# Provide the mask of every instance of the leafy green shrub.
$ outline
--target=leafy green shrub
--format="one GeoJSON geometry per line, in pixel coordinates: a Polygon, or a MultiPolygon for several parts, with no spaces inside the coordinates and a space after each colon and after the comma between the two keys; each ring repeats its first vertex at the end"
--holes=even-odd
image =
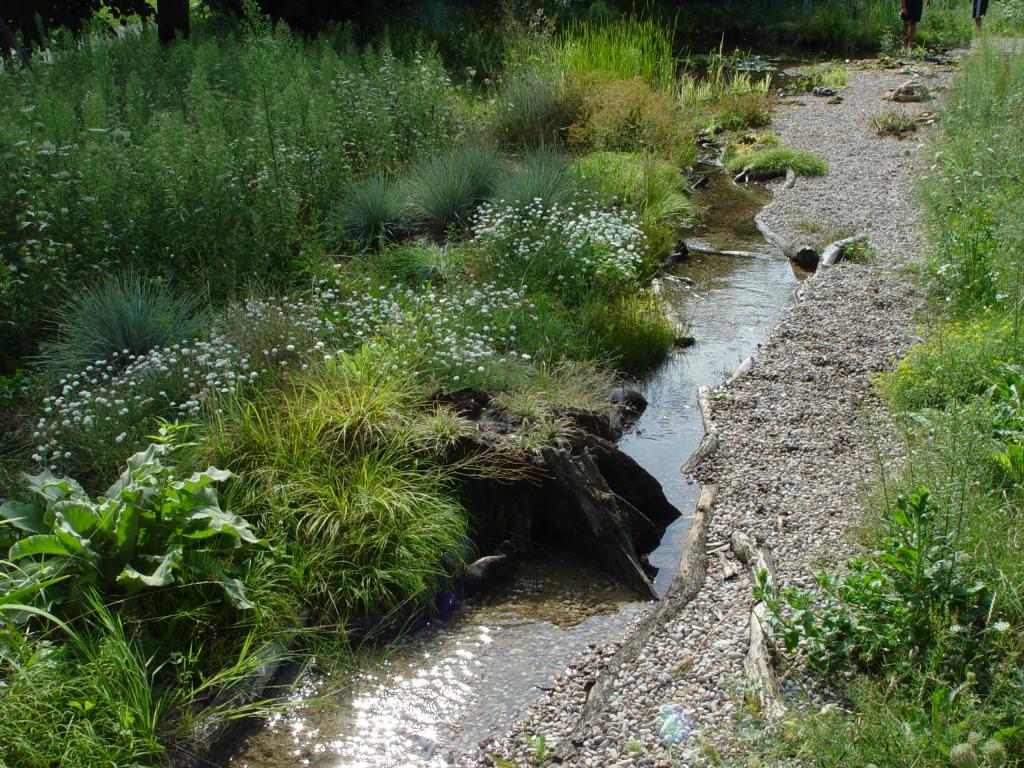
{"type": "Polygon", "coordinates": [[[539,200],[544,207],[558,206],[564,207],[572,204],[577,196],[578,188],[568,158],[558,152],[548,148],[540,148],[525,153],[516,165],[507,171],[500,177],[493,194],[493,200],[521,209],[539,200]]]}
{"type": "Polygon", "coordinates": [[[108,275],[92,285],[81,289],[55,312],[59,326],[57,339],[43,347],[43,359],[48,368],[59,375],[82,369],[101,360],[112,360],[116,355],[126,362],[129,355],[142,356],[156,348],[199,335],[204,321],[198,311],[199,297],[176,294],[164,284],[133,273],[108,275]]]}
{"type": "Polygon", "coordinates": [[[589,74],[578,80],[576,86],[583,100],[583,107],[579,119],[569,128],[569,139],[572,146],[580,152],[605,151],[632,152],[653,154],[680,165],[688,165],[696,155],[694,143],[697,131],[690,115],[680,109],[674,97],[666,91],[656,90],[639,78],[628,80],[610,80],[597,74],[589,74]]]}
{"type": "Polygon", "coordinates": [[[719,101],[716,107],[720,126],[727,130],[740,130],[746,128],[757,128],[766,126],[770,123],[773,107],[772,96],[767,93],[756,91],[742,93],[732,93],[725,96],[719,101]]]}
{"type": "Polygon", "coordinates": [[[8,557],[13,566],[1,575],[5,592],[24,588],[29,582],[59,579],[36,595],[48,611],[52,606],[75,615],[83,609],[89,589],[96,588],[102,595],[135,594],[142,590],[177,584],[193,585],[205,582],[219,585],[227,601],[236,608],[251,608],[239,579],[229,576],[227,558],[242,546],[259,543],[245,520],[220,508],[214,484],[228,479],[231,474],[212,467],[180,481],[159,461],[167,446],[155,443],[129,459],[126,471],[98,500],[93,501],[72,478],[57,478],[48,472],[26,478],[32,501],[7,501],[0,509],[0,516],[24,534],[11,546],[8,557]]]}
{"type": "Polygon", "coordinates": [[[1002,366],[1006,363],[1021,361],[1021,350],[1013,321],[993,315],[985,315],[973,321],[949,321],[937,324],[931,329],[925,342],[914,346],[894,370],[880,377],[880,390],[896,409],[906,411],[945,407],[949,403],[968,402],[982,394],[999,379],[1002,366]]]}
{"type": "Polygon", "coordinates": [[[952,682],[962,679],[968,668],[980,677],[986,663],[986,651],[999,635],[998,628],[990,627],[992,589],[959,546],[959,531],[948,526],[949,519],[936,513],[928,491],[921,488],[911,494],[900,495],[889,512],[890,533],[871,556],[850,562],[850,574],[839,578],[819,577],[819,593],[790,589],[781,593],[792,612],[782,612],[780,604],[769,598],[775,621],[781,626],[787,650],[794,652],[799,647],[813,666],[826,671],[845,670],[907,674],[907,667],[923,668],[952,682]]]}
{"type": "Polygon", "coordinates": [[[727,170],[734,175],[746,169],[750,178],[764,180],[784,175],[790,169],[802,175],[816,176],[825,174],[828,170],[826,163],[809,152],[780,146],[755,151],[749,154],[735,157],[727,163],[727,170]]]}
{"type": "Polygon", "coordinates": [[[516,148],[533,147],[559,143],[565,139],[566,132],[575,119],[580,107],[580,100],[574,90],[567,87],[560,72],[546,71],[542,68],[533,67],[516,70],[507,75],[499,87],[496,95],[493,128],[494,135],[500,143],[516,148]]]}
{"type": "Polygon", "coordinates": [[[362,248],[380,248],[383,244],[395,241],[407,224],[408,216],[404,190],[388,176],[374,173],[349,188],[341,204],[332,216],[332,223],[339,228],[347,240],[362,248]]]}
{"type": "Polygon", "coordinates": [[[500,169],[498,156],[494,149],[484,144],[470,143],[449,154],[436,156],[419,162],[411,171],[409,194],[412,216],[433,236],[440,237],[450,229],[461,229],[466,226],[475,208],[492,194],[500,169]]]}

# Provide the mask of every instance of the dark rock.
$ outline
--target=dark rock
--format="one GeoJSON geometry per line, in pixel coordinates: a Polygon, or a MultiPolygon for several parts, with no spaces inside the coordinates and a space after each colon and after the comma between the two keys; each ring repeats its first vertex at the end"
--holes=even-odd
{"type": "Polygon", "coordinates": [[[684,349],[689,348],[695,345],[696,341],[695,337],[689,336],[678,336],[673,343],[674,347],[678,349],[684,349]]]}
{"type": "Polygon", "coordinates": [[[562,491],[561,505],[549,508],[545,513],[544,525],[566,543],[584,550],[594,556],[600,566],[619,578],[623,583],[649,599],[658,598],[639,560],[639,555],[632,541],[632,523],[603,478],[596,464],[588,454],[574,456],[562,448],[544,447],[541,451],[545,464],[562,491]]]}
{"type": "Polygon", "coordinates": [[[836,89],[827,87],[814,87],[812,91],[813,95],[821,97],[833,97],[837,95],[836,89]]]}
{"type": "Polygon", "coordinates": [[[686,261],[689,257],[689,249],[685,241],[681,240],[676,243],[672,252],[666,255],[662,260],[661,265],[664,270],[669,270],[681,262],[686,261]]]}
{"type": "Polygon", "coordinates": [[[902,84],[892,91],[887,93],[885,98],[890,101],[901,103],[921,102],[930,100],[931,96],[926,86],[920,83],[911,80],[902,84]]]}
{"type": "Polygon", "coordinates": [[[432,402],[450,405],[458,415],[471,419],[478,419],[482,412],[491,402],[491,395],[486,391],[475,389],[462,389],[447,393],[439,393],[433,396],[432,402]]]}
{"type": "MultiPolygon", "coordinates": [[[[470,472],[462,481],[462,500],[475,519],[475,542],[485,551],[495,551],[496,543],[509,538],[517,551],[527,551],[532,544],[543,544],[581,553],[645,597],[654,596],[641,556],[656,547],[668,524],[680,516],[678,511],[669,503],[657,481],[611,441],[618,436],[613,421],[600,414],[578,409],[566,409],[562,415],[569,417],[577,428],[562,444],[502,459],[511,463],[497,474],[470,472]]],[[[477,422],[478,432],[460,440],[457,449],[448,452],[443,460],[471,465],[474,457],[496,455],[493,447],[505,437],[491,430],[509,427],[502,417],[486,407],[477,422]]],[[[617,400],[638,403],[636,391],[622,388],[617,400]]],[[[496,568],[508,560],[483,560],[481,567],[496,568]]],[[[476,573],[471,573],[469,590],[476,589],[476,573]]]]}
{"type": "Polygon", "coordinates": [[[481,593],[488,589],[497,581],[508,576],[512,570],[513,560],[509,554],[497,554],[480,558],[468,565],[461,578],[462,593],[466,596],[473,596],[481,593]]]}
{"type": "Polygon", "coordinates": [[[608,416],[590,410],[575,408],[567,408],[560,411],[559,415],[569,420],[578,429],[584,433],[598,436],[606,440],[617,440],[621,435],[621,430],[613,427],[608,416]]]}
{"type": "Polygon", "coordinates": [[[812,272],[816,270],[820,260],[820,256],[815,249],[809,246],[802,246],[790,259],[804,270],[812,272]]]}
{"type": "Polygon", "coordinates": [[[647,406],[647,402],[644,396],[637,390],[624,386],[613,389],[609,396],[611,403],[622,408],[631,410],[638,414],[643,412],[647,406]]]}
{"type": "MultiPolygon", "coordinates": [[[[656,523],[662,529],[677,519],[681,513],[668,501],[659,482],[631,457],[621,451],[612,443],[595,436],[586,436],[584,440],[587,451],[595,460],[604,480],[615,494],[632,505],[656,523]]],[[[658,541],[649,546],[642,543],[638,544],[639,549],[646,552],[655,547],[658,541]]]]}

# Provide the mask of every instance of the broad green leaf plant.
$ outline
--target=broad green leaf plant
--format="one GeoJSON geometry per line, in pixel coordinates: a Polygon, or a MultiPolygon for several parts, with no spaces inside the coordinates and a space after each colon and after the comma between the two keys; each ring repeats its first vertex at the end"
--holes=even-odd
{"type": "Polygon", "coordinates": [[[252,608],[241,581],[230,574],[230,557],[243,547],[264,546],[243,518],[221,508],[215,484],[230,478],[232,473],[212,467],[180,480],[161,461],[169,446],[154,444],[132,456],[120,478],[102,495],[93,501],[73,478],[58,478],[48,471],[26,477],[30,501],[11,500],[0,506],[0,524],[5,522],[19,533],[0,572],[0,593],[33,594],[37,608],[52,610],[61,607],[70,614],[83,605],[90,586],[104,595],[134,595],[148,589],[202,583],[219,585],[225,599],[236,609],[252,608]]]}

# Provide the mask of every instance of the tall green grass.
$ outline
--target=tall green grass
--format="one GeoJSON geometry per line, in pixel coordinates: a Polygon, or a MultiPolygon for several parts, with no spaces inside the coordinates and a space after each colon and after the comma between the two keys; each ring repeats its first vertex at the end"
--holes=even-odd
{"type": "Polygon", "coordinates": [[[415,49],[401,59],[386,46],[360,51],[345,34],[306,39],[261,22],[227,33],[212,24],[196,23],[190,40],[170,47],[160,46],[151,28],[115,38],[98,34],[53,44],[48,64],[0,72],[0,220],[0,250],[7,277],[0,286],[0,318],[9,339],[0,353],[0,368],[35,350],[41,321],[55,304],[98,273],[127,267],[219,299],[239,289],[254,273],[281,283],[310,254],[317,254],[323,214],[335,206],[357,174],[401,168],[416,158],[446,150],[462,129],[464,110],[437,55],[415,49]]]}
{"type": "Polygon", "coordinates": [[[386,615],[400,608],[423,607],[462,560],[468,517],[455,498],[452,476],[436,462],[427,434],[416,426],[426,416],[424,391],[411,372],[392,364],[386,353],[366,348],[351,356],[343,355],[294,378],[280,394],[237,404],[216,422],[211,442],[220,460],[243,477],[233,498],[295,557],[302,582],[295,587],[313,610],[338,617],[386,615]]]}
{"type": "Polygon", "coordinates": [[[624,79],[640,78],[652,86],[668,86],[674,79],[677,64],[673,49],[674,32],[653,19],[630,16],[610,23],[598,23],[586,21],[576,21],[568,25],[563,34],[560,55],[569,71],[581,75],[598,71],[624,79]]]}

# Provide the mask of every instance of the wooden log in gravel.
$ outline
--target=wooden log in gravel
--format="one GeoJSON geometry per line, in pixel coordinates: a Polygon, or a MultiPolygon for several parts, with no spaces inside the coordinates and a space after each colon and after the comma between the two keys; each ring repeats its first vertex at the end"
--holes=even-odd
{"type": "Polygon", "coordinates": [[[718,434],[711,418],[710,387],[705,385],[698,388],[697,399],[703,422],[705,433],[697,449],[682,466],[681,470],[682,474],[692,474],[693,470],[703,461],[717,450],[718,444],[718,434]]]}
{"type": "Polygon", "coordinates": [[[580,718],[571,732],[553,751],[553,757],[547,764],[568,764],[581,752],[585,734],[591,725],[608,707],[608,701],[616,680],[624,670],[633,667],[652,635],[665,626],[696,596],[704,583],[707,571],[707,540],[717,488],[712,484],[702,488],[684,548],[679,571],[665,597],[645,615],[630,633],[589,690],[580,718]]]}
{"type": "Polygon", "coordinates": [[[867,234],[859,234],[854,236],[835,241],[826,247],[819,261],[818,266],[819,269],[832,267],[841,259],[844,254],[846,248],[867,238],[867,234]]]}
{"type": "MultiPolygon", "coordinates": [[[[766,619],[767,605],[761,599],[750,610],[748,652],[743,664],[748,677],[756,686],[762,713],[769,719],[776,719],[785,714],[785,707],[779,699],[779,687],[772,660],[771,650],[773,645],[771,628],[766,619]]],[[[732,549],[737,558],[749,568],[756,581],[761,573],[765,575],[767,587],[773,595],[777,594],[775,565],[768,545],[760,545],[750,536],[740,531],[734,531],[731,537],[732,549]]]]}

